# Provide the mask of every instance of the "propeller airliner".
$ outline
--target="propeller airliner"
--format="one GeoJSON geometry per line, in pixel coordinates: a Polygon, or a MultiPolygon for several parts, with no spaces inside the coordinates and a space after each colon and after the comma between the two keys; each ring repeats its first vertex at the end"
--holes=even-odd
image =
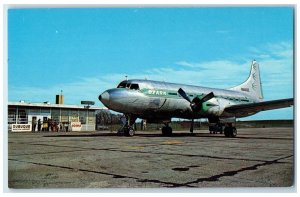
{"type": "Polygon", "coordinates": [[[162,134],[168,136],[172,135],[172,129],[169,125],[172,118],[192,119],[191,123],[190,132],[193,132],[194,119],[207,118],[211,126],[209,128],[210,131],[216,131],[225,124],[224,133],[225,137],[236,137],[237,130],[234,124],[236,118],[251,116],[261,111],[283,108],[292,106],[294,103],[294,98],[267,101],[263,101],[263,97],[260,74],[259,65],[255,60],[252,62],[250,74],[247,80],[241,84],[235,87],[227,89],[221,89],[164,82],[158,81],[135,79],[122,81],[116,88],[110,89],[105,91],[99,96],[99,100],[108,108],[114,111],[119,112],[124,114],[126,118],[126,122],[121,131],[128,136],[133,136],[135,133],[133,126],[137,118],[146,119],[148,123],[163,123],[162,134]]]}

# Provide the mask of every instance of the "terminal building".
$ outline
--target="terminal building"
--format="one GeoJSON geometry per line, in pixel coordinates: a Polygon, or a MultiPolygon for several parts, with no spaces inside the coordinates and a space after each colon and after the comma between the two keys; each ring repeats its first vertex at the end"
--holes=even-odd
{"type": "Polygon", "coordinates": [[[56,104],[50,104],[49,102],[39,103],[30,103],[22,101],[18,102],[8,102],[8,130],[14,132],[22,132],[55,131],[96,131],[96,114],[98,110],[106,110],[106,108],[95,107],[88,105],[65,105],[63,95],[56,95],[56,104]]]}

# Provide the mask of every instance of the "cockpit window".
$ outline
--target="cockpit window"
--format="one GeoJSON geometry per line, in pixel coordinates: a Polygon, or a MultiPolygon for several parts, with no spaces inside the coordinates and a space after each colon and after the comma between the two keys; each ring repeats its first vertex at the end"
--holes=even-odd
{"type": "Polygon", "coordinates": [[[125,82],[121,82],[117,87],[118,88],[126,88],[135,90],[139,90],[139,85],[137,84],[133,84],[125,82]]]}
{"type": "Polygon", "coordinates": [[[125,82],[121,82],[117,87],[118,88],[125,88],[127,84],[125,82]]]}
{"type": "Polygon", "coordinates": [[[139,85],[137,84],[131,84],[130,89],[139,90],[139,85]]]}

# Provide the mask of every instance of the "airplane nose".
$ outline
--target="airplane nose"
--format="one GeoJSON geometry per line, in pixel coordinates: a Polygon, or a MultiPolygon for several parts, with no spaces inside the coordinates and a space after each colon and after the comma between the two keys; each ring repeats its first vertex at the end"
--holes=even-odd
{"type": "Polygon", "coordinates": [[[109,97],[110,97],[108,92],[107,91],[103,92],[100,96],[99,94],[99,99],[102,103],[107,105],[109,102],[109,97]]]}

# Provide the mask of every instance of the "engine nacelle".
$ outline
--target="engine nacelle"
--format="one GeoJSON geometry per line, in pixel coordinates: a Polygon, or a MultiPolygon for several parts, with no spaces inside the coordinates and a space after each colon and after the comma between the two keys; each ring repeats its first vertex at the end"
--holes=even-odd
{"type": "Polygon", "coordinates": [[[223,113],[226,105],[228,105],[228,101],[227,101],[223,99],[217,98],[214,98],[210,99],[209,103],[206,103],[207,110],[207,114],[208,113],[215,116],[221,116],[223,113]]]}

